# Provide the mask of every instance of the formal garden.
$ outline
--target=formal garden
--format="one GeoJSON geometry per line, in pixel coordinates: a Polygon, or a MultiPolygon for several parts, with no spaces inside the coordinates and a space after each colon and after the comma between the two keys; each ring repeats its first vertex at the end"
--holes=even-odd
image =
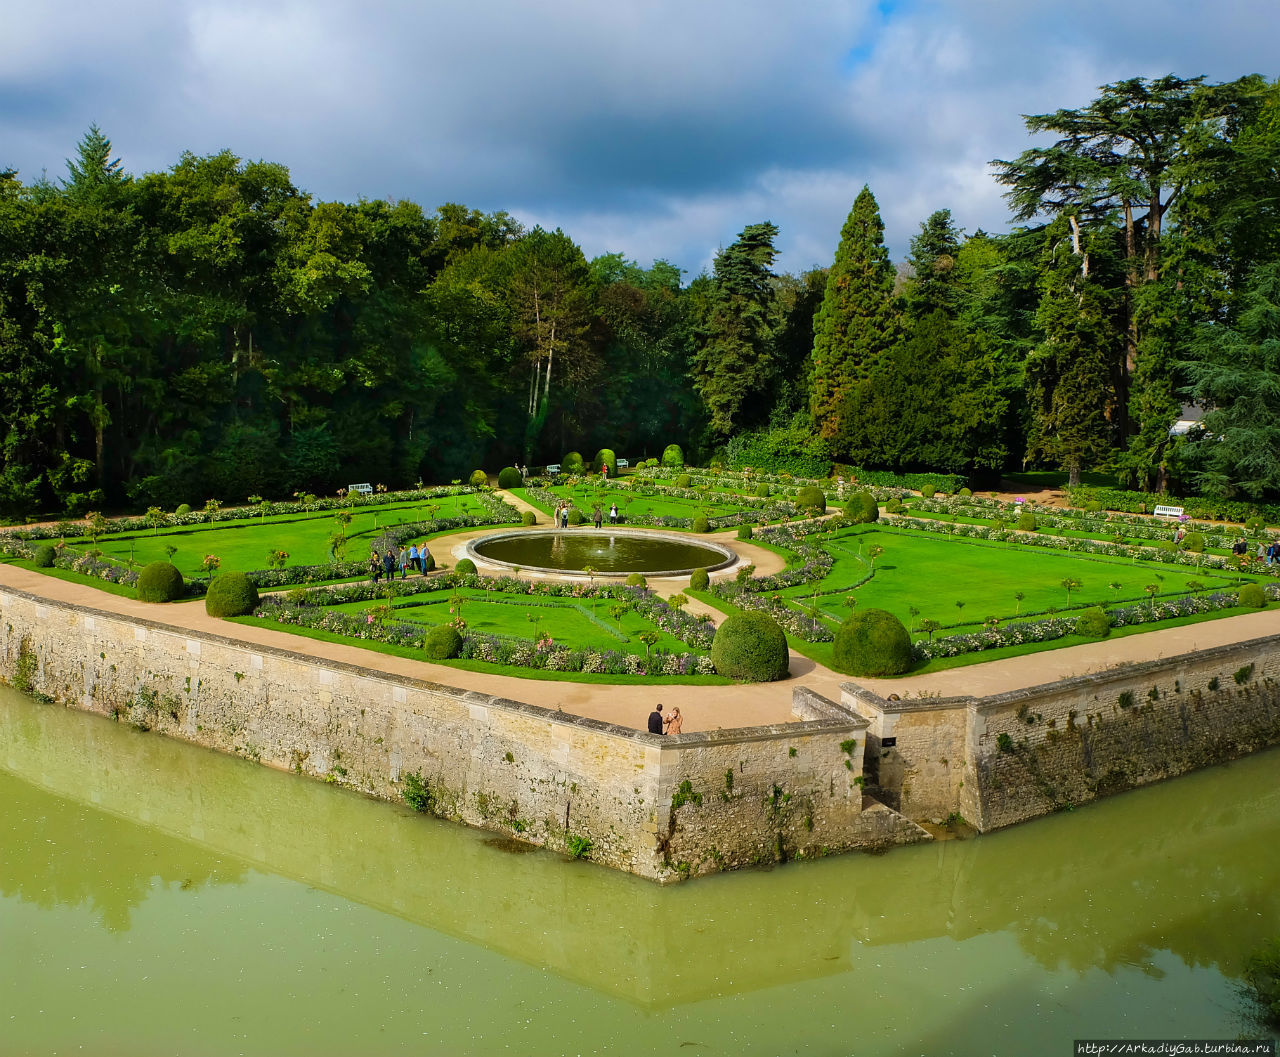
{"type": "Polygon", "coordinates": [[[1081,488],[1068,508],[975,495],[953,475],[849,471],[821,480],[780,473],[685,467],[680,453],[613,472],[607,450],[588,463],[527,475],[508,467],[498,476],[512,497],[543,513],[517,508],[477,470],[470,483],[389,493],[382,488],[278,501],[252,496],[247,506],[225,507],[216,501],[117,519],[101,517],[7,530],[0,542],[9,562],[158,603],[201,597],[214,615],[473,670],[583,681],[758,681],[784,674],[787,646],[839,672],[888,675],[929,670],[1245,612],[1280,597],[1280,566],[1257,555],[1276,538],[1257,510],[1203,508],[1199,514],[1246,514],[1243,524],[1148,516],[1149,499],[1103,489],[1081,488]],[[721,532],[780,557],[783,569],[763,576],[745,559],[725,579],[696,569],[687,586],[660,596],[639,573],[621,579],[579,575],[557,580],[481,575],[472,561],[435,554],[405,569],[397,556],[437,538],[488,527],[541,525],[563,506],[574,532],[615,510],[618,524],[699,533],[721,532]],[[392,576],[371,577],[370,552],[395,555],[392,576]],[[691,598],[726,616],[720,623],[689,611],[691,598]],[[847,644],[871,633],[870,659],[847,644]]]}

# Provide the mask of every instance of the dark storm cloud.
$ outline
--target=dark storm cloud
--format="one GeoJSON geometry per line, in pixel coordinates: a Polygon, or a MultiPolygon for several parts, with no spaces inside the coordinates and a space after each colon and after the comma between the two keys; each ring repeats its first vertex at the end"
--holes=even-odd
{"type": "Polygon", "coordinates": [[[591,255],[615,249],[643,261],[663,255],[695,271],[747,223],[770,218],[781,226],[782,267],[796,269],[829,261],[844,215],[864,181],[878,194],[894,254],[901,255],[923,216],[945,205],[967,229],[1003,230],[1008,215],[986,164],[1029,145],[1019,114],[1085,104],[1109,80],[1170,72],[1224,79],[1255,71],[1276,75],[1272,46],[1280,21],[1272,2],[1233,0],[1212,5],[1084,0],[1069,9],[1017,0],[884,2],[833,0],[785,5],[759,0],[584,2],[577,0],[349,4],[331,0],[268,4],[213,0],[25,5],[0,0],[0,165],[57,175],[89,121],[100,123],[132,172],[169,167],[184,149],[206,154],[223,148],[289,164],[299,185],[324,198],[409,197],[429,208],[447,200],[514,212],[527,222],[564,227],[591,255]]]}

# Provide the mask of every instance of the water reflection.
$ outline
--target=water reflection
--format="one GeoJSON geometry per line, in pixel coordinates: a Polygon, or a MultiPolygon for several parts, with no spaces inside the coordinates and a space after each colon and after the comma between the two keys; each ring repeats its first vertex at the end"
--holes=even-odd
{"type": "Polygon", "coordinates": [[[1165,950],[1185,965],[1237,973],[1242,955],[1280,922],[1280,755],[1273,753],[987,837],[710,878],[668,889],[548,853],[512,855],[488,834],[476,833],[332,788],[5,693],[0,702],[0,799],[5,805],[0,843],[0,891],[42,906],[92,906],[109,929],[124,929],[158,877],[167,889],[236,884],[253,865],[534,965],[644,1008],[656,1009],[846,973],[875,974],[881,948],[940,941],[967,949],[1009,948],[1084,985],[1087,973],[1156,965],[1165,950]]]}

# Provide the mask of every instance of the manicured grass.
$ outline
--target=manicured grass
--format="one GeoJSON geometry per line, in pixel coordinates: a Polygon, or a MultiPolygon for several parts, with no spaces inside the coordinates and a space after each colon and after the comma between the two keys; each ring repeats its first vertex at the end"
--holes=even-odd
{"type": "Polygon", "coordinates": [[[126,598],[136,599],[136,592],[134,588],[93,578],[74,571],[51,567],[45,568],[36,567],[32,561],[24,559],[6,558],[0,559],[0,563],[32,571],[64,581],[90,587],[126,598]]]}
{"type": "MultiPolygon", "coordinates": [[[[1013,484],[1025,486],[1030,489],[1043,489],[1060,490],[1066,487],[1069,477],[1067,471],[1045,470],[1006,474],[1003,479],[1013,484]]],[[[1115,475],[1091,472],[1085,472],[1081,474],[1081,485],[1103,488],[1117,488],[1115,475]]]]}
{"type": "MultiPolygon", "coordinates": [[[[641,632],[657,629],[629,607],[619,623],[609,613],[610,606],[618,604],[606,599],[595,600],[594,616],[611,629],[617,629],[623,637],[612,634],[585,615],[593,612],[592,599],[573,599],[518,595],[506,596],[479,590],[462,590],[456,594],[462,599],[461,613],[469,632],[534,640],[540,634],[549,634],[556,643],[578,649],[612,650],[646,655],[644,645],[637,637],[641,632]]],[[[455,593],[449,589],[398,598],[392,619],[429,626],[448,623],[456,616],[455,593]]],[[[667,633],[659,632],[660,637],[653,648],[675,653],[703,653],[667,633]]],[[[383,605],[380,599],[328,607],[340,612],[363,612],[383,605]]]]}
{"type": "MultiPolygon", "coordinates": [[[[933,619],[945,626],[979,625],[990,616],[1006,619],[1069,605],[1063,579],[1079,579],[1081,587],[1071,592],[1070,605],[1096,604],[1111,606],[1119,600],[1146,601],[1146,585],[1157,584],[1161,595],[1193,593],[1187,581],[1199,581],[1209,590],[1231,590],[1240,577],[1192,568],[1154,564],[1104,556],[1071,554],[1007,544],[874,529],[838,538],[826,546],[838,559],[830,575],[816,585],[818,590],[839,587],[866,574],[865,560],[854,557],[873,545],[883,546],[872,579],[855,590],[859,608],[886,608],[909,626],[921,619],[933,619]]],[[[825,595],[816,600],[823,614],[838,622],[849,614],[842,595],[825,595]]],[[[808,605],[816,587],[810,584],[785,589],[782,596],[798,604],[808,605]]]]}
{"type": "MultiPolygon", "coordinates": [[[[213,554],[221,559],[221,571],[249,571],[268,568],[268,553],[279,549],[289,554],[287,565],[318,565],[330,561],[330,537],[340,524],[334,511],[243,520],[99,537],[96,545],[106,557],[126,563],[131,559],[139,567],[156,560],[171,560],[186,577],[199,574],[205,555],[213,554]],[[178,548],[171,559],[165,551],[166,545],[178,548]]],[[[357,561],[368,557],[370,542],[385,526],[434,518],[484,514],[484,509],[470,493],[415,503],[353,509],[346,531],[348,542],[345,559],[357,561]]],[[[73,549],[82,550],[93,544],[81,538],[73,549]]]]}
{"type": "Polygon", "coordinates": [[[728,685],[733,681],[720,676],[631,676],[588,673],[547,671],[542,669],[517,668],[470,660],[428,660],[422,651],[366,640],[353,640],[315,629],[279,624],[269,619],[250,617],[232,618],[232,622],[284,632],[315,640],[351,646],[431,664],[447,666],[461,670],[547,681],[558,681],[580,683],[626,685],[728,685]]]}
{"type": "MultiPolygon", "coordinates": [[[[580,485],[575,487],[557,486],[547,490],[560,499],[569,499],[589,517],[595,506],[599,505],[607,521],[609,507],[616,502],[620,513],[624,517],[648,516],[694,518],[699,516],[718,517],[741,512],[750,508],[741,505],[711,500],[704,502],[699,500],[683,499],[661,495],[647,496],[587,485],[580,485]]],[[[527,489],[512,489],[513,493],[551,516],[553,508],[529,493],[527,489]]]]}

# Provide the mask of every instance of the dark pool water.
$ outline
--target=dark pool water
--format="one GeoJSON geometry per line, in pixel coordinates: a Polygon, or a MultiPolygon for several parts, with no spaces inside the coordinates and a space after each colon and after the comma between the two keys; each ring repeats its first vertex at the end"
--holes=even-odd
{"type": "Polygon", "coordinates": [[[486,558],[527,569],[542,568],[570,571],[580,571],[589,567],[600,573],[651,573],[663,571],[690,571],[697,568],[710,568],[723,564],[726,559],[720,551],[694,543],[629,533],[613,533],[583,529],[569,529],[561,532],[535,532],[516,534],[478,542],[473,546],[476,552],[486,558]]]}

